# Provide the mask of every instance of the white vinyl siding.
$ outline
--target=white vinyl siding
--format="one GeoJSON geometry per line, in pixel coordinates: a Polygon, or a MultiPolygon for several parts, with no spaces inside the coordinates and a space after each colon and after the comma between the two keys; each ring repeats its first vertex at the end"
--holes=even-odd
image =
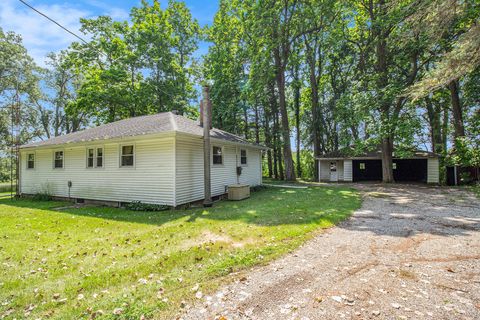
{"type": "Polygon", "coordinates": [[[344,161],[342,160],[338,160],[336,161],[337,167],[338,182],[339,181],[343,181],[344,179],[344,161]]]}
{"type": "MultiPolygon", "coordinates": [[[[178,205],[204,199],[204,194],[203,141],[201,137],[189,137],[178,135],[176,142],[176,203],[178,205]]],[[[223,153],[223,164],[214,166],[211,158],[211,180],[212,196],[224,194],[228,185],[237,183],[236,167],[240,162],[240,149],[234,145],[212,141],[212,146],[221,146],[223,153]]],[[[248,166],[243,167],[242,173],[238,180],[239,183],[246,184],[253,186],[261,184],[261,151],[251,148],[246,148],[248,155],[248,166]]]]}
{"type": "Polygon", "coordinates": [[[353,180],[352,162],[352,160],[347,160],[349,159],[345,160],[344,161],[344,181],[348,182],[352,182],[353,180]]]}
{"type": "Polygon", "coordinates": [[[238,156],[237,158],[238,160],[237,166],[242,166],[242,173],[239,177],[238,182],[241,184],[247,184],[252,186],[259,185],[262,183],[261,179],[262,175],[261,166],[262,162],[261,155],[261,151],[253,149],[237,148],[238,156]],[[245,150],[248,158],[247,164],[241,164],[241,150],[245,150]]]}
{"type": "MultiPolygon", "coordinates": [[[[54,149],[35,148],[35,170],[21,170],[21,192],[27,194],[46,192],[58,197],[68,197],[68,181],[73,182],[70,192],[71,198],[78,198],[118,202],[140,201],[146,203],[164,204],[174,206],[204,199],[203,138],[177,134],[176,137],[138,139],[113,143],[106,141],[103,145],[102,170],[86,168],[88,148],[97,148],[99,144],[70,146],[64,148],[64,169],[54,169],[52,164],[54,149]],[[134,167],[121,167],[120,163],[122,146],[134,144],[134,167]]],[[[227,185],[239,183],[253,186],[261,184],[261,150],[246,147],[248,158],[248,165],[243,167],[242,173],[238,179],[236,174],[237,160],[240,164],[240,146],[213,140],[211,144],[221,146],[223,151],[223,164],[211,166],[212,196],[224,194],[227,185]]],[[[34,151],[26,150],[21,153],[22,169],[27,167],[27,154],[34,151]]]]}
{"type": "Polygon", "coordinates": [[[319,163],[319,167],[320,181],[329,181],[330,179],[330,161],[328,160],[320,160],[319,163]]]}
{"type": "MultiPolygon", "coordinates": [[[[53,169],[52,162],[53,149],[36,149],[36,170],[25,170],[21,172],[21,192],[28,194],[48,191],[55,196],[68,197],[68,181],[72,181],[71,197],[98,200],[121,202],[142,201],[141,202],[174,205],[174,144],[173,137],[144,140],[135,140],[135,167],[127,169],[119,167],[120,144],[116,143],[105,144],[103,148],[103,170],[92,170],[86,168],[86,151],[87,145],[64,148],[64,170],[53,169]]],[[[26,161],[26,152],[22,152],[22,163],[26,161]]],[[[22,165],[26,168],[26,162],[22,165]]]]}
{"type": "Polygon", "coordinates": [[[427,163],[427,183],[439,184],[439,159],[437,158],[428,158],[427,163]]]}

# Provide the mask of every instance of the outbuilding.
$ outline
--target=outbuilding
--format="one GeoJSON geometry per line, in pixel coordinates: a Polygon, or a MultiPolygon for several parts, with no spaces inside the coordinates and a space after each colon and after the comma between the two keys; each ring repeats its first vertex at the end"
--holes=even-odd
{"type": "MultiPolygon", "coordinates": [[[[359,153],[350,147],[325,154],[317,158],[318,162],[318,168],[320,181],[337,182],[382,181],[382,173],[381,148],[378,147],[371,151],[359,153]]],[[[432,152],[420,150],[412,150],[407,157],[402,157],[396,156],[395,151],[393,157],[393,166],[394,180],[400,182],[415,182],[439,184],[439,156],[432,152]]]]}
{"type": "MultiPolygon", "coordinates": [[[[25,145],[20,148],[19,192],[24,195],[43,193],[56,197],[84,200],[95,200],[117,203],[139,201],[147,203],[176,206],[204,199],[204,165],[203,128],[199,122],[171,112],[131,118],[25,145]]],[[[226,131],[214,128],[210,129],[210,157],[211,195],[215,197],[226,193],[229,185],[238,184],[254,186],[262,184],[262,152],[265,148],[226,131]]]]}

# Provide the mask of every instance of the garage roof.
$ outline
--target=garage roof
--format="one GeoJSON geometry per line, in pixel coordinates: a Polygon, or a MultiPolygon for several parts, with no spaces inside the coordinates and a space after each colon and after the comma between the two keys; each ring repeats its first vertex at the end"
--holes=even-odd
{"type": "MultiPolygon", "coordinates": [[[[366,150],[357,150],[354,146],[350,146],[339,150],[333,151],[317,157],[317,159],[381,159],[381,146],[365,151],[366,150]]],[[[405,157],[396,156],[394,150],[393,157],[396,158],[436,158],[440,156],[435,153],[428,151],[417,149],[413,149],[409,152],[409,156],[405,157]]]]}

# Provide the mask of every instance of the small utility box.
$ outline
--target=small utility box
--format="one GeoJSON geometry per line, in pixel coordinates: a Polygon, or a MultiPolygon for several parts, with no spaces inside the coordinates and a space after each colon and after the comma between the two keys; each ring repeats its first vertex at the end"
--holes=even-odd
{"type": "Polygon", "coordinates": [[[233,185],[229,185],[228,188],[228,199],[231,200],[242,200],[250,197],[250,186],[248,185],[239,184],[235,184],[233,185]]]}

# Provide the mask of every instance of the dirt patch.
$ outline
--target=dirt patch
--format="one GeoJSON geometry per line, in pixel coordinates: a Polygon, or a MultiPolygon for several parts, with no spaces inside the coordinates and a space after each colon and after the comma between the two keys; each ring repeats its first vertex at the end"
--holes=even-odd
{"type": "Polygon", "coordinates": [[[179,247],[184,250],[194,247],[200,246],[208,244],[223,243],[227,244],[235,248],[240,248],[246,245],[250,244],[254,244],[256,241],[253,239],[247,239],[240,241],[236,241],[229,236],[225,235],[218,234],[209,231],[203,232],[201,236],[185,241],[179,247]]]}
{"type": "Polygon", "coordinates": [[[363,192],[364,204],[348,221],[319,235],[294,252],[266,266],[255,268],[244,277],[244,281],[237,281],[187,307],[181,317],[185,319],[344,319],[480,319],[480,257],[477,253],[480,246],[480,203],[473,194],[456,190],[413,185],[398,185],[388,186],[368,184],[355,186],[363,192]]]}

